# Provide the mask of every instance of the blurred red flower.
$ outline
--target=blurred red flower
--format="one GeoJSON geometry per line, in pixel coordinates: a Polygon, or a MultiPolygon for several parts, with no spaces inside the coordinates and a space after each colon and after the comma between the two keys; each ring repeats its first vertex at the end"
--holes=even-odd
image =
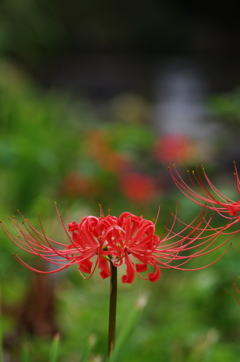
{"type": "Polygon", "coordinates": [[[160,138],[157,143],[155,147],[155,157],[161,162],[171,162],[186,163],[194,157],[194,151],[195,147],[193,141],[184,135],[180,135],[168,134],[170,135],[165,135],[160,138]]]}
{"type": "Polygon", "coordinates": [[[123,195],[133,202],[140,203],[144,203],[148,202],[152,200],[156,194],[157,190],[157,186],[154,178],[148,175],[142,174],[135,172],[125,174],[121,177],[120,182],[120,188],[123,195]]]}

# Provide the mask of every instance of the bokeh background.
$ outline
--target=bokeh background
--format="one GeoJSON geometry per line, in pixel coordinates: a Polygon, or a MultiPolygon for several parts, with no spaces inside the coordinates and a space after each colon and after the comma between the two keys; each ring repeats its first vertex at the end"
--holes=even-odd
{"type": "MultiPolygon", "coordinates": [[[[200,209],[183,197],[174,187],[167,170],[168,163],[176,163],[181,172],[198,164],[204,164],[208,174],[220,190],[235,199],[239,198],[234,184],[232,161],[240,162],[239,126],[240,112],[240,28],[237,9],[231,1],[227,5],[214,1],[203,0],[198,5],[184,1],[126,1],[26,0],[1,0],[0,5],[0,217],[4,222],[19,209],[35,226],[40,213],[46,234],[64,241],[64,234],[58,222],[53,203],[57,201],[62,214],[66,215],[65,203],[67,199],[71,218],[78,221],[85,215],[99,215],[98,204],[115,216],[127,210],[150,219],[155,218],[159,202],[162,209],[158,227],[160,233],[171,210],[175,208],[175,199],[179,197],[179,216],[187,223],[200,209]]],[[[195,272],[164,271],[161,280],[153,284],[136,279],[133,285],[119,285],[118,334],[123,329],[139,297],[143,294],[148,296],[148,302],[122,346],[118,361],[221,362],[237,362],[240,358],[240,308],[234,298],[232,283],[232,272],[239,276],[240,240],[236,237],[227,255],[211,268],[195,272]]],[[[88,281],[81,280],[76,267],[48,277],[32,273],[18,264],[10,253],[19,251],[1,232],[0,245],[0,264],[2,319],[1,328],[5,362],[31,361],[40,362],[48,360],[51,340],[58,331],[61,336],[59,362],[82,362],[91,341],[95,340],[88,361],[102,361],[106,356],[109,281],[100,279],[97,273],[88,281]]],[[[21,253],[22,257],[33,266],[44,267],[37,259],[21,253]]],[[[217,255],[202,260],[202,265],[214,259],[217,255]]]]}

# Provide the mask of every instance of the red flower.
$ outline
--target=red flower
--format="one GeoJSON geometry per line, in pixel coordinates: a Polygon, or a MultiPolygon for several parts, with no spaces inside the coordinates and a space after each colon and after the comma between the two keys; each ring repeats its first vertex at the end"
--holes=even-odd
{"type": "Polygon", "coordinates": [[[121,178],[121,182],[120,187],[122,192],[127,198],[133,202],[140,203],[144,203],[144,204],[150,200],[152,200],[155,195],[156,195],[156,191],[157,189],[155,180],[150,176],[148,175],[142,174],[135,172],[131,172],[133,173],[124,174],[121,178]]]}
{"type": "Polygon", "coordinates": [[[193,141],[184,135],[178,134],[168,134],[161,137],[158,141],[155,148],[155,154],[157,159],[161,162],[171,162],[175,159],[175,162],[185,163],[194,157],[196,153],[196,147],[193,141]]]}
{"type": "MultiPolygon", "coordinates": [[[[169,268],[186,270],[182,266],[192,259],[207,254],[224,245],[235,233],[225,233],[226,227],[214,229],[209,226],[212,217],[206,222],[202,211],[191,224],[187,225],[180,221],[173,213],[171,227],[165,226],[163,234],[159,237],[155,233],[155,223],[144,219],[140,216],[136,216],[128,212],[123,213],[118,217],[109,215],[105,216],[100,208],[100,217],[86,216],[78,223],[74,221],[68,224],[68,230],[65,226],[56,206],[58,216],[70,243],[67,245],[46,237],[41,224],[41,233],[37,230],[19,213],[23,220],[21,225],[16,218],[10,219],[13,227],[17,233],[15,237],[1,222],[1,226],[6,235],[17,245],[22,249],[32,254],[40,256],[45,260],[60,267],[52,271],[39,271],[28,265],[15,254],[15,258],[22,264],[31,270],[43,273],[54,273],[77,263],[80,274],[86,279],[91,277],[97,266],[100,270],[100,274],[103,279],[110,276],[110,262],[116,267],[125,264],[127,273],[122,278],[122,283],[132,283],[136,274],[147,281],[156,282],[160,277],[160,268],[169,268]],[[220,234],[228,235],[228,239],[220,245],[212,247],[220,234]],[[182,232],[174,232],[174,227],[177,220],[182,226],[182,232]],[[154,272],[148,273],[147,277],[141,276],[150,266],[154,268],[154,272]],[[95,265],[92,260],[96,255],[95,265]],[[82,273],[90,274],[87,278],[82,273]]],[[[214,263],[219,258],[208,265],[191,270],[202,269],[214,263]]]]}
{"type": "MultiPolygon", "coordinates": [[[[202,167],[202,171],[204,176],[205,182],[202,177],[198,168],[194,171],[191,172],[187,170],[188,175],[192,185],[193,185],[194,189],[187,185],[183,180],[181,176],[176,169],[175,165],[168,168],[170,172],[172,178],[175,184],[182,193],[192,201],[199,205],[215,211],[222,216],[228,219],[234,218],[236,221],[240,220],[239,212],[240,210],[240,201],[235,202],[221,193],[213,184],[208,177],[203,166],[202,167]]],[[[234,161],[234,166],[235,170],[234,175],[236,179],[236,185],[239,194],[240,192],[240,182],[236,165],[234,161]]]]}

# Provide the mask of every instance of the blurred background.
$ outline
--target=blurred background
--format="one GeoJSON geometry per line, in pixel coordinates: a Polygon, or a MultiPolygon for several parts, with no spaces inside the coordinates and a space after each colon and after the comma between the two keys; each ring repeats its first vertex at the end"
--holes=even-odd
{"type": "MultiPolygon", "coordinates": [[[[209,176],[222,192],[237,201],[238,195],[234,184],[232,160],[240,161],[239,125],[240,115],[240,26],[237,9],[232,1],[226,6],[216,1],[202,1],[198,5],[184,1],[131,1],[126,2],[61,0],[1,0],[0,5],[0,217],[6,224],[8,215],[14,214],[18,207],[34,226],[40,213],[46,234],[55,239],[65,239],[52,203],[56,200],[64,216],[66,199],[72,220],[80,221],[84,215],[99,215],[98,203],[115,215],[128,211],[150,219],[155,218],[159,202],[162,209],[158,227],[160,233],[178,196],[180,218],[187,222],[199,212],[199,208],[188,201],[174,187],[167,170],[168,163],[176,163],[184,176],[185,169],[204,164],[209,176]]],[[[236,237],[227,255],[211,268],[196,272],[164,271],[161,280],[153,284],[136,279],[133,285],[119,285],[118,332],[122,329],[140,294],[145,293],[149,296],[148,303],[121,351],[119,361],[145,361],[194,362],[202,361],[239,362],[240,310],[234,298],[232,286],[232,272],[240,276],[239,256],[240,252],[239,241],[236,237]]],[[[88,361],[103,361],[106,355],[109,280],[101,280],[98,274],[88,281],[81,280],[76,267],[49,277],[33,273],[18,264],[10,253],[19,251],[1,232],[0,245],[0,266],[4,362],[33,361],[40,362],[48,360],[49,348],[53,336],[59,331],[61,336],[59,362],[75,362],[82,361],[92,335],[96,341],[88,361]]],[[[43,267],[37,259],[20,252],[22,258],[33,266],[43,267]]],[[[218,254],[202,260],[202,265],[212,261],[218,254]]]]}

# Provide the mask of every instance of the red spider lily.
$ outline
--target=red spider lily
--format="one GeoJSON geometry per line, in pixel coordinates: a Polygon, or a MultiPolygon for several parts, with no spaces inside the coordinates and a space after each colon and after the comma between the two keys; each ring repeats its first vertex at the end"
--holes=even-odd
{"type": "Polygon", "coordinates": [[[40,271],[33,268],[20,259],[18,255],[14,255],[19,262],[31,270],[42,273],[54,273],[77,263],[80,274],[86,279],[91,277],[97,266],[100,270],[100,274],[103,279],[110,276],[110,262],[116,267],[126,264],[126,274],[122,278],[122,283],[132,283],[136,274],[143,279],[155,282],[160,278],[160,268],[169,268],[185,270],[199,270],[215,263],[226,251],[218,258],[211,263],[202,267],[193,269],[184,269],[183,266],[190,260],[210,253],[227,243],[236,233],[225,232],[229,225],[219,228],[210,227],[212,216],[206,222],[203,211],[189,224],[185,224],[178,219],[177,215],[172,213],[168,222],[161,236],[155,234],[155,222],[143,219],[142,216],[136,216],[128,212],[123,213],[118,217],[109,215],[104,216],[100,207],[100,217],[86,216],[78,223],[74,221],[68,224],[68,230],[65,226],[61,216],[56,205],[58,216],[70,243],[67,245],[46,237],[40,220],[41,232],[37,230],[19,213],[23,220],[20,224],[15,217],[9,220],[17,233],[15,237],[1,221],[2,229],[11,241],[24,250],[32,254],[40,256],[45,260],[60,267],[58,269],[49,271],[40,271]],[[227,235],[227,240],[219,245],[214,245],[220,234],[227,235]],[[141,274],[147,270],[149,265],[156,269],[145,277],[141,274]],[[181,232],[175,232],[174,228],[177,221],[182,227],[181,232]],[[95,265],[92,260],[96,255],[95,265]],[[82,273],[90,274],[87,278],[82,273]]]}
{"type": "MultiPolygon", "coordinates": [[[[232,219],[234,218],[236,222],[240,220],[239,212],[240,210],[240,201],[235,202],[221,193],[213,184],[208,177],[203,166],[202,167],[202,171],[205,181],[202,177],[198,168],[194,172],[194,169],[191,173],[187,170],[188,175],[192,185],[193,185],[194,189],[189,186],[184,181],[174,165],[168,167],[172,178],[175,184],[182,193],[192,201],[199,205],[215,211],[219,214],[227,219],[232,219]]],[[[240,192],[240,182],[236,165],[234,161],[234,167],[235,171],[234,174],[236,181],[236,186],[239,194],[240,192]]]]}

